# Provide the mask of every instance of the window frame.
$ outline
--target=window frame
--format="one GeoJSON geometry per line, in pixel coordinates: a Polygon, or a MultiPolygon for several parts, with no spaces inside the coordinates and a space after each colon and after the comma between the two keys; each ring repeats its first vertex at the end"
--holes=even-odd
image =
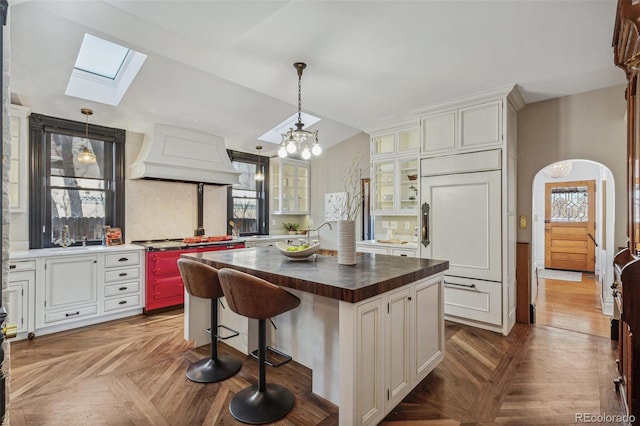
{"type": "MultiPolygon", "coordinates": [[[[263,221],[258,223],[258,228],[256,233],[241,233],[240,236],[265,235],[269,234],[269,157],[261,156],[238,151],[226,150],[231,161],[246,163],[255,165],[257,170],[258,163],[260,163],[260,168],[264,176],[264,180],[260,181],[256,181],[256,192],[262,196],[257,197],[258,201],[258,212],[263,221]]],[[[229,185],[227,192],[227,233],[231,235],[231,228],[229,221],[233,220],[233,196],[232,198],[233,185],[229,185]]]]}
{"type": "MultiPolygon", "coordinates": [[[[51,240],[51,209],[49,164],[50,158],[50,145],[48,139],[48,133],[60,133],[84,138],[86,134],[86,123],[32,113],[29,118],[29,245],[31,249],[55,247],[51,240]]],[[[90,124],[88,128],[89,138],[113,143],[112,155],[107,155],[105,149],[105,159],[111,157],[111,167],[105,168],[104,180],[105,184],[105,223],[120,227],[124,237],[125,227],[125,153],[126,130],[90,124]]],[[[90,245],[100,245],[101,241],[93,240],[86,243],[90,245]]],[[[80,241],[73,245],[81,245],[80,241]]]]}

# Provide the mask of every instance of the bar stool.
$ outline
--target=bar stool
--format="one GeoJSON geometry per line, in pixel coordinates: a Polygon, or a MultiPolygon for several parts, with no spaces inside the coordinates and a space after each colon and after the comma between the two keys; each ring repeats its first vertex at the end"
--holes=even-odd
{"type": "Polygon", "coordinates": [[[285,416],[293,407],[295,400],[293,393],[281,384],[266,383],[265,361],[267,348],[266,341],[266,320],[270,318],[295,308],[301,303],[299,298],[275,285],[259,278],[233,269],[224,268],[219,271],[220,283],[230,309],[240,315],[259,320],[259,342],[258,351],[259,373],[258,385],[252,385],[242,390],[235,395],[230,402],[229,409],[234,418],[242,422],[252,424],[259,424],[273,422],[285,416]]]}
{"type": "Polygon", "coordinates": [[[210,324],[211,344],[211,356],[197,361],[188,367],[186,374],[187,378],[197,383],[211,383],[220,381],[230,377],[238,372],[242,364],[241,360],[227,355],[217,356],[217,341],[227,339],[239,335],[236,331],[222,325],[218,325],[218,300],[223,294],[218,276],[218,270],[210,266],[197,261],[180,258],[177,262],[185,288],[191,296],[211,300],[211,320],[210,324]],[[217,332],[221,327],[234,333],[224,337],[219,336],[217,332]]]}

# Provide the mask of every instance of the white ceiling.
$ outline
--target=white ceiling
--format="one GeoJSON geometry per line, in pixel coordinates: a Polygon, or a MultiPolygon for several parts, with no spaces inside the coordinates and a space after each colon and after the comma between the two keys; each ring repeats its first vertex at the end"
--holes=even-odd
{"type": "MultiPolygon", "coordinates": [[[[11,50],[11,101],[31,107],[34,112],[83,121],[80,108],[93,107],[92,123],[145,132],[154,122],[195,129],[224,137],[228,148],[254,153],[258,137],[297,111],[297,76],[292,64],[298,60],[308,63],[302,79],[302,110],[324,119],[312,128],[319,129],[320,143],[325,149],[358,133],[407,117],[411,109],[517,83],[527,103],[625,83],[624,73],[613,65],[611,41],[617,0],[577,1],[215,1],[18,1],[10,2],[9,15],[11,50]],[[63,95],[85,31],[149,55],[147,61],[117,108],[63,95]]],[[[278,146],[265,146],[264,154],[274,155],[278,146]]]]}

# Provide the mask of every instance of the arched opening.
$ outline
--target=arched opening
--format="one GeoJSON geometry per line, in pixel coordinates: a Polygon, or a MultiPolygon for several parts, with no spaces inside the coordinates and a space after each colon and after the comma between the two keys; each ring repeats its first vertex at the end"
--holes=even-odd
{"type": "Polygon", "coordinates": [[[577,159],[571,159],[558,162],[547,166],[538,171],[533,181],[532,188],[532,219],[531,268],[532,276],[531,297],[532,303],[536,303],[538,295],[537,272],[545,269],[545,256],[548,260],[546,243],[549,233],[549,226],[545,227],[545,207],[547,203],[546,191],[548,184],[567,182],[586,181],[595,181],[595,196],[593,202],[595,217],[595,229],[593,234],[595,257],[594,273],[597,278],[599,295],[603,314],[612,316],[613,308],[613,300],[608,284],[613,281],[613,266],[612,261],[616,251],[614,244],[615,200],[615,184],[613,175],[607,167],[594,161],[577,159]]]}

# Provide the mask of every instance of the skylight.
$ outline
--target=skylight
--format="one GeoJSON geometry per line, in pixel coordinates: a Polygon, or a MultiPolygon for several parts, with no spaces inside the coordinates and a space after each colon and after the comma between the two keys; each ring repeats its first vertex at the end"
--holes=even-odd
{"type": "MultiPolygon", "coordinates": [[[[286,133],[291,128],[295,128],[295,124],[298,120],[298,114],[296,113],[272,129],[258,138],[259,140],[276,144],[280,144],[282,141],[282,134],[286,133]]],[[[308,129],[308,128],[321,120],[321,119],[303,112],[301,114],[301,120],[304,125],[304,129],[308,129]]]]}
{"type": "Polygon", "coordinates": [[[76,62],[74,68],[114,80],[125,61],[130,49],[89,34],[85,34],[76,62]]]}
{"type": "Polygon", "coordinates": [[[85,33],[84,38],[65,93],[67,95],[115,106],[118,105],[144,63],[147,56],[128,48],[85,33]]]}

